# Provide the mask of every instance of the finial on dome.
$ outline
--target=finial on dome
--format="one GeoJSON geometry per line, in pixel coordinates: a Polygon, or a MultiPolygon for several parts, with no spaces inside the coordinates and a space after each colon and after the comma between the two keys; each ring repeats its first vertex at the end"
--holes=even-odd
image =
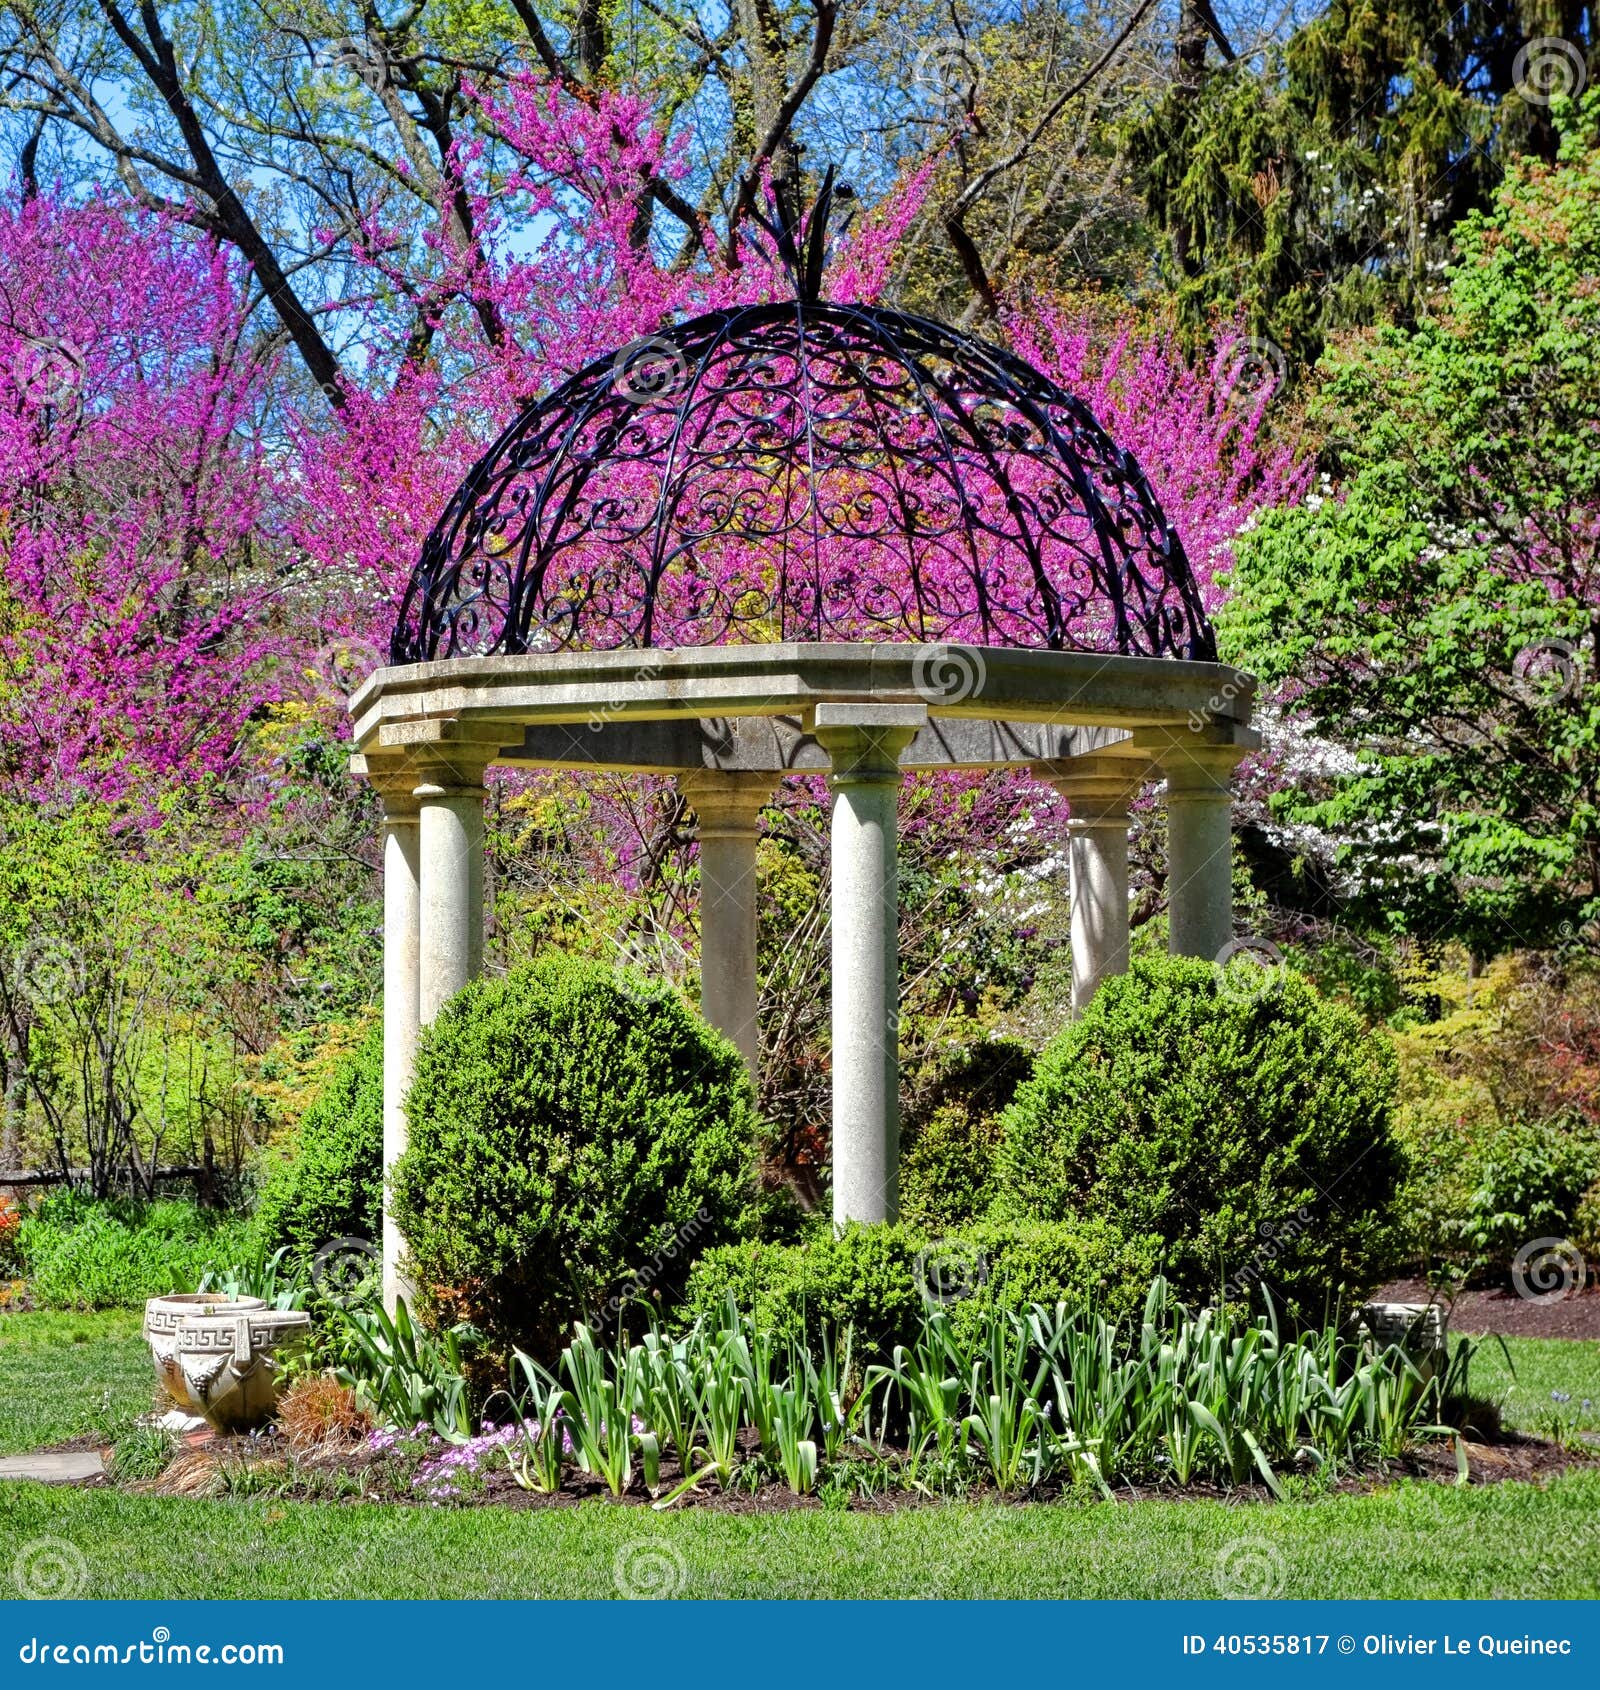
{"type": "Polygon", "coordinates": [[[836,168],[829,164],[816,199],[808,215],[797,206],[787,213],[783,201],[787,196],[774,191],[774,215],[769,218],[752,209],[752,217],[771,240],[776,253],[790,279],[797,299],[804,304],[819,303],[827,257],[828,222],[834,204],[853,202],[856,196],[852,184],[835,182],[836,168]]]}

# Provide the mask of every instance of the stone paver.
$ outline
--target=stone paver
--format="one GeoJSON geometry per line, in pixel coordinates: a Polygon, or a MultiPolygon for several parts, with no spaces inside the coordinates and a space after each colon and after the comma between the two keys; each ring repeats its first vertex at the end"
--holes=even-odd
{"type": "Polygon", "coordinates": [[[0,1458],[0,1480],[30,1480],[58,1484],[75,1483],[102,1476],[106,1472],[101,1452],[90,1450],[61,1452],[41,1451],[0,1458]]]}

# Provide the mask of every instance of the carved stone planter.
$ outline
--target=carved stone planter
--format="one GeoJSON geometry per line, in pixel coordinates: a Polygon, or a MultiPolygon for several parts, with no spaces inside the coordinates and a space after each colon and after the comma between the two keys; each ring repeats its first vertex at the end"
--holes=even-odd
{"type": "Polygon", "coordinates": [[[181,1408],[188,1409],[189,1403],[177,1357],[177,1333],[181,1322],[191,1314],[232,1307],[247,1311],[265,1308],[263,1299],[249,1297],[231,1298],[220,1292],[173,1293],[147,1300],[142,1333],[150,1348],[158,1377],[171,1400],[181,1408]]]}
{"type": "Polygon", "coordinates": [[[280,1359],[304,1341],[312,1322],[306,1312],[231,1307],[213,1312],[190,1314],[179,1327],[177,1337],[178,1360],[187,1402],[218,1432],[235,1432],[253,1429],[271,1419],[279,1394],[280,1359]]]}
{"type": "Polygon", "coordinates": [[[1424,1378],[1442,1377],[1447,1370],[1448,1344],[1445,1314],[1438,1304],[1411,1304],[1375,1302],[1362,1306],[1360,1325],[1362,1335],[1376,1350],[1396,1345],[1418,1366],[1424,1378]]]}

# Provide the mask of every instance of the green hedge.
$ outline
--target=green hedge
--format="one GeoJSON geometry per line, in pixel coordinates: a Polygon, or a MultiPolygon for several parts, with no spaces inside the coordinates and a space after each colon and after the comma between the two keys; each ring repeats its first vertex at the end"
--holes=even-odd
{"type": "Polygon", "coordinates": [[[275,1146],[256,1202],[254,1233],[266,1254],[284,1245],[298,1258],[309,1262],[324,1243],[347,1236],[376,1241],[381,1235],[382,1198],[383,1060],[381,1025],[375,1026],[349,1058],[339,1065],[303,1116],[285,1151],[275,1146]]]}
{"type": "Polygon", "coordinates": [[[1103,1218],[1125,1236],[1159,1239],[1166,1274],[1181,1298],[1204,1302],[1228,1282],[1238,1294],[1268,1285],[1281,1310],[1319,1321],[1333,1299],[1366,1292],[1381,1274],[1384,1231],[1405,1162],[1391,1130],[1398,1072],[1392,1045],[1290,970],[1239,959],[1225,969],[1201,960],[1151,955],[1102,985],[1084,1014],[1052,1043],[1006,1113],[996,1178],[999,1212],[1016,1219],[1050,1221],[1103,1218]]]}
{"type": "Polygon", "coordinates": [[[689,1278],[685,1313],[710,1316],[730,1295],[763,1326],[818,1344],[824,1334],[854,1328],[857,1359],[885,1358],[896,1344],[913,1340],[928,1306],[947,1306],[959,1332],[975,1326],[994,1307],[1025,1309],[1032,1303],[1088,1300],[1114,1320],[1137,1314],[1158,1264],[1155,1239],[1125,1239],[1103,1220],[1077,1224],[984,1222],[958,1231],[932,1233],[911,1224],[848,1226],[838,1238],[825,1233],[795,1246],[741,1242],[705,1252],[689,1278]]]}
{"type": "Polygon", "coordinates": [[[698,1251],[740,1234],[755,1196],[756,1115],[750,1081],[736,1049],[691,1012],[672,990],[582,959],[552,953],[502,979],[475,981],[450,1002],[422,1036],[407,1105],[410,1145],[393,1172],[393,1208],[408,1241],[411,1279],[434,1314],[470,1317],[495,1339],[553,1356],[574,1317],[609,1318],[638,1291],[671,1303],[698,1251]]]}

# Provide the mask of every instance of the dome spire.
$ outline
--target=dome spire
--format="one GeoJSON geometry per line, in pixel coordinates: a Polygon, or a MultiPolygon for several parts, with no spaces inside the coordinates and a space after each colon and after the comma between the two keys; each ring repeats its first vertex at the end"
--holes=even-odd
{"type": "Polygon", "coordinates": [[[788,197],[773,186],[773,215],[769,218],[752,209],[751,216],[772,242],[773,249],[788,275],[796,297],[802,304],[819,304],[828,254],[828,223],[835,203],[853,202],[856,190],[848,183],[835,183],[836,168],[830,163],[808,216],[797,206],[786,216],[783,200],[788,197]]]}

